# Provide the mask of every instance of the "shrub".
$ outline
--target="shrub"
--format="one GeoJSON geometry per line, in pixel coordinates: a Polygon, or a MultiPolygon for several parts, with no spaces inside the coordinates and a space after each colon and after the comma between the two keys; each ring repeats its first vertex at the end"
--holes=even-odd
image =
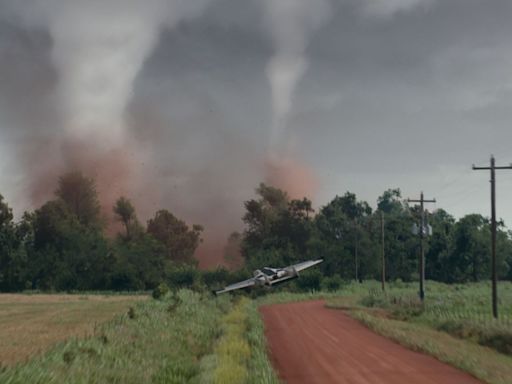
{"type": "Polygon", "coordinates": [[[415,296],[411,297],[405,297],[400,296],[396,297],[392,297],[391,301],[393,308],[392,316],[396,319],[405,321],[411,319],[411,318],[420,316],[424,311],[424,305],[419,298],[415,296]]]}
{"type": "Polygon", "coordinates": [[[197,269],[193,267],[189,266],[183,266],[172,270],[168,272],[167,278],[170,286],[174,288],[191,288],[199,277],[199,273],[197,269]]]}
{"type": "Polygon", "coordinates": [[[496,331],[487,332],[479,336],[478,342],[482,345],[490,347],[500,352],[505,354],[512,355],[512,332],[505,330],[498,330],[496,331]]]}
{"type": "Polygon", "coordinates": [[[164,283],[160,283],[153,291],[152,293],[152,297],[155,299],[160,299],[166,295],[169,291],[169,287],[164,283]]]}
{"type": "Polygon", "coordinates": [[[321,280],[322,276],[319,270],[311,270],[305,272],[300,275],[299,279],[297,279],[296,283],[298,287],[301,291],[316,291],[320,290],[321,286],[321,280]]]}
{"type": "Polygon", "coordinates": [[[445,321],[441,323],[437,326],[437,330],[445,332],[451,335],[459,338],[466,339],[478,336],[479,333],[478,330],[473,327],[469,324],[465,322],[450,319],[445,321]]]}
{"type": "Polygon", "coordinates": [[[512,355],[512,332],[507,329],[497,328],[481,325],[471,323],[467,321],[455,320],[447,320],[437,325],[437,330],[439,330],[461,339],[471,339],[477,342],[481,345],[489,347],[494,349],[501,353],[512,355]]]}
{"type": "Polygon", "coordinates": [[[136,317],[136,313],[134,307],[130,306],[128,311],[127,314],[130,320],[131,319],[135,319],[136,317]]]}
{"type": "Polygon", "coordinates": [[[367,307],[376,307],[385,308],[389,307],[390,304],[387,296],[383,293],[382,292],[371,289],[370,291],[369,289],[369,294],[361,299],[360,304],[367,307]]]}
{"type": "Polygon", "coordinates": [[[221,287],[225,285],[228,279],[229,275],[229,271],[224,268],[217,268],[216,270],[208,271],[204,271],[202,274],[202,279],[205,285],[210,289],[216,289],[221,287]]]}
{"type": "Polygon", "coordinates": [[[343,285],[343,281],[339,275],[332,275],[334,276],[324,278],[321,284],[323,289],[329,291],[335,291],[339,290],[342,286],[343,285]]]}

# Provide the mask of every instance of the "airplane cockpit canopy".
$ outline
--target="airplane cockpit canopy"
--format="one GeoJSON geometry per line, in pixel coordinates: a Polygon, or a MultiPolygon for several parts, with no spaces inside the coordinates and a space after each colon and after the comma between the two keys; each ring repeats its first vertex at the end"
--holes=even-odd
{"type": "Polygon", "coordinates": [[[277,273],[275,271],[270,268],[266,267],[264,269],[263,267],[261,271],[266,275],[269,276],[273,276],[277,273]]]}

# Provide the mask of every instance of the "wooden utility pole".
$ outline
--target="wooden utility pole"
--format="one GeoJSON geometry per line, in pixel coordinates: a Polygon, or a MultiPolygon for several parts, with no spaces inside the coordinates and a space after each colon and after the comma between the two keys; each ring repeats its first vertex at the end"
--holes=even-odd
{"type": "Polygon", "coordinates": [[[420,202],[420,209],[421,221],[419,230],[420,242],[420,257],[419,264],[420,286],[419,297],[423,303],[425,294],[424,292],[425,270],[424,244],[424,237],[426,230],[424,210],[424,203],[434,203],[437,201],[434,199],[428,200],[424,199],[424,195],[422,191],[419,200],[407,199],[408,202],[420,202]]]}
{"type": "Polygon", "coordinates": [[[382,266],[381,277],[382,290],[384,293],[385,289],[385,255],[384,242],[385,238],[384,231],[384,212],[380,210],[380,214],[381,234],[381,262],[382,266]]]}
{"type": "Polygon", "coordinates": [[[354,220],[355,238],[354,248],[355,264],[355,278],[356,282],[359,282],[359,269],[358,250],[358,232],[357,219],[354,220]]]}
{"type": "Polygon", "coordinates": [[[490,162],[490,167],[477,167],[473,164],[472,170],[490,170],[491,177],[490,181],[491,185],[491,247],[492,255],[491,253],[492,283],[492,310],[494,318],[498,318],[497,289],[497,277],[496,254],[496,209],[495,170],[500,169],[512,169],[512,165],[506,166],[495,166],[495,159],[493,155],[491,155],[490,162]]]}

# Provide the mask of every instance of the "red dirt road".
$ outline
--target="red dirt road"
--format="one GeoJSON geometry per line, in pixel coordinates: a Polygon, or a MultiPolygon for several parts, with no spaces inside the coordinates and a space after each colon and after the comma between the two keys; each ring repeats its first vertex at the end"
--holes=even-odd
{"type": "Polygon", "coordinates": [[[327,384],[331,383],[358,384],[474,384],[482,383],[471,376],[428,356],[407,349],[385,338],[374,333],[341,311],[325,308],[322,301],[305,302],[264,306],[260,308],[265,325],[265,332],[270,350],[272,362],[282,380],[288,383],[327,384]]]}

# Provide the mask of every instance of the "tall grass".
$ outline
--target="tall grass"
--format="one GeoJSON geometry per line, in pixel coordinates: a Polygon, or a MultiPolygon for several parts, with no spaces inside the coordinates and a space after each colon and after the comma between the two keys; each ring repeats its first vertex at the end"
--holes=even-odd
{"type": "Polygon", "coordinates": [[[217,356],[217,366],[214,372],[213,384],[237,384],[246,382],[248,378],[248,372],[247,365],[251,355],[250,347],[245,337],[245,335],[248,330],[248,317],[245,311],[245,304],[247,299],[242,298],[233,310],[222,318],[224,331],[222,336],[215,347],[215,353],[217,356]]]}
{"type": "Polygon", "coordinates": [[[492,319],[491,304],[491,290],[490,283],[486,282],[451,285],[430,281],[426,285],[426,295],[424,303],[419,302],[417,293],[418,289],[417,283],[405,283],[400,281],[388,284],[385,292],[381,291],[379,285],[374,282],[370,281],[363,284],[352,284],[348,286],[348,290],[342,295],[329,299],[328,304],[334,306],[348,296],[352,298],[355,306],[360,305],[364,307],[376,307],[390,309],[394,309],[406,307],[417,307],[421,305],[422,310],[420,318],[425,321],[430,321],[460,319],[471,320],[475,322],[486,322],[490,321],[494,324],[498,323],[508,326],[512,325],[512,282],[499,282],[499,320],[492,319]]]}
{"type": "Polygon", "coordinates": [[[407,321],[403,321],[374,316],[369,312],[357,310],[349,312],[355,318],[374,331],[403,345],[412,350],[423,352],[467,372],[489,384],[510,384],[512,375],[512,358],[477,344],[455,338],[443,332],[439,332],[424,324],[407,321]]]}
{"type": "Polygon", "coordinates": [[[251,384],[278,384],[279,381],[275,372],[268,358],[267,349],[267,344],[264,332],[264,325],[258,310],[258,304],[254,300],[246,303],[245,308],[248,318],[249,329],[246,335],[248,341],[251,348],[251,358],[248,365],[250,373],[248,383],[251,384]]]}
{"type": "Polygon", "coordinates": [[[231,311],[222,318],[222,334],[217,341],[212,353],[202,358],[201,365],[202,369],[199,382],[203,384],[279,384],[278,379],[268,359],[263,324],[257,310],[257,305],[255,301],[242,297],[233,307],[231,311]]]}
{"type": "Polygon", "coordinates": [[[168,296],[162,300],[150,300],[134,304],[131,316],[125,314],[97,328],[93,336],[83,340],[72,339],[62,343],[49,352],[24,364],[5,369],[0,374],[0,382],[4,384],[51,383],[175,383],[200,382],[202,367],[200,363],[202,357],[210,353],[216,340],[222,334],[221,317],[230,310],[231,306],[228,296],[214,299],[186,290],[180,290],[175,297],[168,296]]]}
{"type": "Polygon", "coordinates": [[[394,319],[405,320],[427,325],[435,329],[443,331],[459,338],[467,339],[496,349],[503,353],[512,354],[512,284],[508,282],[500,282],[500,315],[498,319],[492,318],[491,309],[490,287],[488,283],[481,283],[450,286],[431,282],[427,297],[424,303],[420,302],[416,295],[403,285],[399,289],[384,293],[372,289],[359,301],[363,306],[385,308],[394,319]]]}

